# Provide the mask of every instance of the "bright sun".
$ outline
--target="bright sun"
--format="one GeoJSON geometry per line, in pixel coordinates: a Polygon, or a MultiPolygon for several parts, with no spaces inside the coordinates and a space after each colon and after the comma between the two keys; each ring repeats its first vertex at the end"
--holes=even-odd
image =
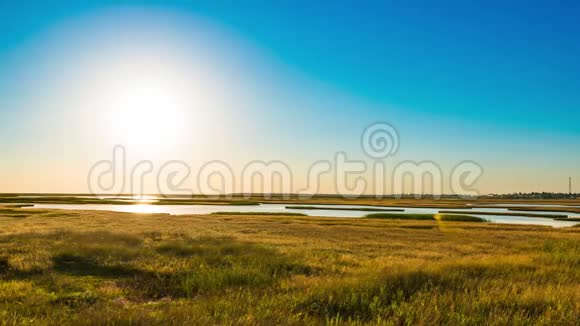
{"type": "Polygon", "coordinates": [[[158,81],[141,81],[133,85],[118,90],[111,100],[111,119],[112,135],[117,143],[125,146],[130,150],[148,151],[178,145],[184,136],[184,131],[187,120],[186,114],[188,107],[188,102],[184,92],[174,85],[158,81]]]}

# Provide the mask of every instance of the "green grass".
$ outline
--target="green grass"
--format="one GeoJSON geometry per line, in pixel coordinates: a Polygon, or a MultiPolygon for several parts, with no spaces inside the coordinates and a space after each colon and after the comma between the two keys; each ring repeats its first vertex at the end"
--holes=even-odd
{"type": "Polygon", "coordinates": [[[454,214],[435,214],[435,218],[438,220],[443,221],[447,221],[452,222],[450,221],[470,222],[490,222],[486,219],[482,218],[468,215],[454,214]]]}
{"type": "Polygon", "coordinates": [[[386,211],[397,212],[404,211],[404,209],[397,209],[375,208],[344,208],[334,207],[326,206],[328,207],[312,206],[287,206],[284,208],[288,209],[292,209],[313,210],[327,210],[350,211],[360,211],[377,212],[386,211]]]}
{"type": "Polygon", "coordinates": [[[24,219],[5,219],[0,211],[0,325],[36,324],[41,325],[335,325],[576,325],[580,314],[580,228],[557,229],[533,226],[457,223],[447,225],[430,220],[342,219],[307,217],[275,218],[265,215],[218,218],[210,215],[170,216],[81,211],[73,212],[47,210],[24,219]]]}
{"type": "Polygon", "coordinates": [[[262,215],[271,216],[306,216],[308,215],[302,213],[280,212],[213,212],[215,213],[211,213],[211,215],[237,215],[258,216],[264,216],[262,215]]]}
{"type": "Polygon", "coordinates": [[[489,222],[485,219],[469,215],[447,214],[404,214],[382,213],[376,213],[374,214],[367,214],[364,218],[381,219],[390,219],[413,220],[428,220],[447,221],[470,222],[489,222]]]}

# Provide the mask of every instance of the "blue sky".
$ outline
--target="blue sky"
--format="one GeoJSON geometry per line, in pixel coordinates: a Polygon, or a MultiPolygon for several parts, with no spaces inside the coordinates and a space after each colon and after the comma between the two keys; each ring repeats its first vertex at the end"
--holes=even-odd
{"type": "MultiPolygon", "coordinates": [[[[156,45],[163,47],[163,25],[179,34],[176,43],[196,49],[196,41],[187,36],[201,28],[202,47],[210,47],[215,66],[223,67],[224,77],[233,75],[247,89],[229,85],[228,91],[257,95],[236,97],[237,111],[224,113],[243,122],[244,127],[231,123],[237,137],[223,137],[222,152],[213,152],[216,157],[237,161],[252,159],[281,159],[302,163],[326,158],[338,149],[360,156],[357,137],[365,126],[376,121],[389,121],[398,128],[402,139],[400,160],[433,160],[446,167],[465,159],[476,160],[487,169],[481,185],[483,192],[565,190],[566,176],[580,177],[577,163],[580,159],[580,26],[577,22],[580,11],[578,1],[258,1],[217,1],[0,1],[0,148],[4,151],[1,176],[30,175],[31,180],[5,182],[1,192],[26,184],[35,189],[35,177],[50,170],[62,178],[67,164],[85,167],[95,158],[104,156],[111,144],[86,134],[87,118],[75,107],[67,107],[62,97],[43,108],[40,98],[66,96],[62,89],[72,90],[63,75],[75,75],[74,60],[83,60],[88,48],[114,50],[117,31],[130,27],[138,32],[130,36],[139,38],[140,27],[150,31],[161,26],[156,45]],[[31,173],[32,161],[47,162],[43,172],[31,173]],[[93,29],[108,42],[91,44],[93,29]],[[71,125],[81,125],[76,132],[62,124],[64,115],[71,125]],[[171,26],[173,15],[184,23],[171,26]],[[254,151],[249,154],[238,149],[250,146],[254,151]]],[[[83,191],[79,180],[72,189],[57,186],[53,191],[83,191]]],[[[38,184],[38,192],[51,190],[48,181],[38,184]]],[[[82,167],[73,178],[82,179],[82,167]]],[[[144,34],[141,41],[148,41],[152,34],[144,34]]],[[[100,55],[92,53],[92,61],[100,55]]]]}

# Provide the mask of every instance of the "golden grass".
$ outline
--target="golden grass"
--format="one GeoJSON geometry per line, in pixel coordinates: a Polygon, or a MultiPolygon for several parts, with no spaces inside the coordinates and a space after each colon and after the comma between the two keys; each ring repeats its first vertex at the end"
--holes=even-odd
{"type": "Polygon", "coordinates": [[[223,324],[260,325],[347,324],[357,325],[444,324],[524,324],[577,325],[580,315],[580,228],[556,229],[545,227],[462,222],[324,218],[292,216],[202,215],[181,216],[132,214],[96,211],[45,211],[19,218],[10,217],[14,212],[0,213],[0,324],[48,324],[71,325],[94,324],[223,324]]]}

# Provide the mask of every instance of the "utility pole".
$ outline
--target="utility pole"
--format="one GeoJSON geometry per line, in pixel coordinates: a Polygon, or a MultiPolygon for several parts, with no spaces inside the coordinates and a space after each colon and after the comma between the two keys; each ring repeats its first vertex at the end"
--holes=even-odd
{"type": "Polygon", "coordinates": [[[572,184],[571,177],[569,177],[569,191],[570,199],[573,199],[572,192],[572,184]]]}

